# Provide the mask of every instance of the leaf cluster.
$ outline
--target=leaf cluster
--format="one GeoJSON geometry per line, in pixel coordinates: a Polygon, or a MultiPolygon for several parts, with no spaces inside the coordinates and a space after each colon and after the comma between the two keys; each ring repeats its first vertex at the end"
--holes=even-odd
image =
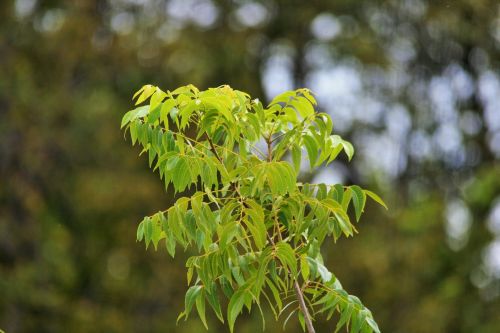
{"type": "Polygon", "coordinates": [[[124,115],[121,126],[128,132],[134,145],[138,143],[149,159],[149,166],[157,170],[166,187],[171,185],[176,193],[189,190],[192,195],[181,197],[168,209],[144,218],[137,229],[137,239],[157,248],[162,243],[173,258],[177,248],[193,248],[197,253],[186,261],[188,290],[185,297],[185,308],[178,318],[187,318],[194,307],[203,323],[207,326],[205,311],[207,303],[222,322],[227,321],[232,332],[237,317],[245,308],[249,311],[256,306],[262,314],[262,305],[266,302],[276,317],[286,316],[285,323],[296,313],[305,330],[305,314],[294,297],[294,283],[300,282],[300,290],[313,317],[323,313],[329,318],[337,312],[340,317],[336,329],[346,326],[353,332],[380,332],[371,313],[356,297],[348,294],[337,279],[323,264],[320,248],[326,238],[352,237],[357,231],[350,215],[359,221],[368,197],[386,206],[377,195],[356,185],[351,186],[297,183],[297,177],[303,157],[307,156],[311,169],[334,161],[342,151],[351,159],[354,153],[353,145],[332,133],[333,125],[329,114],[316,112],[316,101],[310,90],[302,89],[286,92],[276,97],[267,106],[243,92],[224,86],[201,91],[191,85],[164,92],[158,87],[146,84],[134,96],[137,107],[124,115]],[[221,310],[227,302],[227,311],[221,310]]]}

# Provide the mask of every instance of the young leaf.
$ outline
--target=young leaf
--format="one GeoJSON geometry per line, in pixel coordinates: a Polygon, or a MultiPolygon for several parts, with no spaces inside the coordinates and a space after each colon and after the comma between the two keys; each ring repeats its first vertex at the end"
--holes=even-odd
{"type": "MultiPolygon", "coordinates": [[[[152,95],[155,91],[156,87],[155,87],[151,85],[146,85],[142,87],[140,91],[140,94],[135,104],[137,105],[142,103],[143,102],[152,95]]],[[[134,95],[134,99],[136,96],[137,95],[134,95]]]]}
{"type": "Polygon", "coordinates": [[[381,205],[387,210],[388,208],[384,201],[376,194],[374,192],[367,190],[363,190],[365,194],[381,205]]]}
{"type": "Polygon", "coordinates": [[[137,241],[142,241],[142,240],[144,236],[144,221],[142,221],[139,225],[137,229],[137,241]]]}
{"type": "Polygon", "coordinates": [[[343,140],[342,139],[341,143],[344,149],[344,151],[348,157],[349,161],[351,160],[354,154],[354,148],[350,142],[343,140]]]}

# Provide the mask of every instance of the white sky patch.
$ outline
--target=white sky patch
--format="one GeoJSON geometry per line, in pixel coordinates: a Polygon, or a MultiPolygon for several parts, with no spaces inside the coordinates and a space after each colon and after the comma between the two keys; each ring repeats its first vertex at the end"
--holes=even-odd
{"type": "MultiPolygon", "coordinates": [[[[354,58],[337,58],[334,49],[321,38],[336,38],[320,35],[327,30],[318,28],[336,21],[342,34],[342,21],[331,14],[325,13],[316,17],[311,23],[310,30],[317,39],[306,45],[305,60],[308,68],[305,83],[316,95],[320,109],[329,113],[332,117],[335,132],[342,135],[359,125],[363,132],[355,131],[360,161],[366,165],[366,175],[377,172],[389,179],[398,176],[406,167],[409,155],[418,160],[441,160],[453,168],[458,168],[471,161],[470,148],[465,146],[464,135],[476,135],[485,125],[490,129],[487,139],[491,149],[500,157],[500,98],[500,77],[493,72],[486,72],[481,76],[482,86],[478,87],[485,110],[484,119],[479,115],[463,109],[463,104],[475,91],[476,86],[473,78],[458,64],[452,63],[438,76],[434,76],[430,81],[422,80],[415,82],[406,70],[405,62],[415,56],[410,50],[406,54],[402,50],[412,45],[411,39],[395,38],[392,42],[394,57],[392,65],[386,68],[364,65],[354,58]],[[396,102],[402,91],[407,91],[416,110],[412,117],[406,106],[396,102]],[[497,126],[499,131],[490,130],[497,126]]],[[[271,97],[293,87],[293,51],[272,52],[263,69],[264,85],[267,96],[271,97]]],[[[383,11],[378,11],[375,20],[383,25],[389,23],[383,11]]],[[[385,30],[379,26],[381,33],[385,30]]]]}
{"type": "Polygon", "coordinates": [[[446,223],[445,228],[447,236],[447,242],[451,249],[456,251],[459,250],[465,246],[468,240],[469,232],[471,225],[472,221],[471,214],[469,210],[463,201],[459,200],[453,200],[447,204],[445,215],[446,215],[446,223]]]}
{"type": "Polygon", "coordinates": [[[247,27],[255,27],[259,26],[263,24],[267,21],[269,16],[269,12],[265,6],[260,3],[256,2],[249,2],[245,3],[238,8],[235,13],[236,17],[240,24],[247,27]]]}
{"type": "Polygon", "coordinates": [[[314,37],[320,40],[326,41],[330,41],[336,37],[340,34],[342,30],[342,26],[340,21],[333,15],[329,13],[322,13],[315,17],[311,23],[310,29],[314,37]]]}
{"type": "Polygon", "coordinates": [[[428,87],[429,91],[429,96],[432,102],[434,112],[436,121],[442,123],[447,123],[451,121],[455,121],[457,118],[457,112],[455,108],[456,98],[451,88],[451,83],[447,78],[443,77],[434,77],[431,81],[428,87]]]}
{"type": "Polygon", "coordinates": [[[190,21],[203,28],[208,28],[215,24],[219,16],[219,8],[210,0],[172,0],[167,3],[167,14],[171,17],[181,22],[190,21]]]}
{"type": "Polygon", "coordinates": [[[458,151],[462,146],[462,136],[458,128],[452,124],[446,123],[439,126],[435,132],[433,138],[434,143],[438,149],[440,151],[444,153],[454,153],[458,151]]]}
{"type": "Polygon", "coordinates": [[[264,65],[262,74],[264,90],[268,99],[272,99],[277,95],[289,90],[294,90],[294,84],[292,75],[293,65],[293,61],[290,48],[284,45],[276,45],[271,48],[271,54],[264,65]]]}
{"type": "Polygon", "coordinates": [[[402,63],[406,63],[410,61],[415,58],[416,52],[413,44],[410,39],[404,38],[396,38],[393,42],[389,48],[389,53],[392,59],[398,62],[402,63]]]}
{"type": "Polygon", "coordinates": [[[465,100],[471,97],[475,90],[474,83],[471,77],[460,65],[456,64],[451,64],[445,71],[445,75],[449,78],[451,85],[452,90],[457,99],[461,100],[465,100]]]}
{"type": "Polygon", "coordinates": [[[400,172],[406,168],[407,158],[406,160],[406,155],[403,154],[404,150],[401,145],[401,141],[393,138],[386,133],[379,134],[371,133],[365,133],[356,138],[358,150],[364,160],[362,164],[367,166],[368,172],[373,171],[381,171],[388,177],[393,178],[400,174],[400,172]]]}
{"type": "Polygon", "coordinates": [[[418,160],[424,160],[429,158],[433,155],[433,151],[430,137],[422,130],[418,130],[413,132],[410,136],[409,145],[409,154],[418,160]]]}
{"type": "Polygon", "coordinates": [[[479,88],[479,94],[482,102],[484,106],[484,117],[486,125],[490,131],[500,130],[500,81],[497,75],[491,71],[487,71],[480,76],[478,84],[479,88]]]}
{"type": "Polygon", "coordinates": [[[364,124],[375,124],[381,120],[386,111],[387,107],[384,103],[374,97],[370,96],[362,95],[364,96],[358,96],[360,104],[356,105],[353,105],[352,108],[354,119],[364,124]]]}
{"type": "Polygon", "coordinates": [[[362,94],[362,84],[360,72],[351,66],[343,65],[339,65],[327,69],[315,70],[311,72],[307,79],[307,86],[311,87],[311,90],[316,93],[318,101],[332,116],[335,128],[339,132],[347,131],[351,127],[353,120],[353,115],[356,113],[355,108],[362,107],[359,99],[362,94]]]}
{"type": "Polygon", "coordinates": [[[407,135],[411,128],[412,123],[411,118],[408,111],[405,106],[401,105],[396,105],[387,112],[385,121],[389,134],[394,138],[400,140],[405,140],[407,135]]]}
{"type": "Polygon", "coordinates": [[[319,170],[316,174],[313,179],[313,183],[337,184],[343,184],[345,180],[347,171],[342,164],[333,162],[327,166],[319,170]]]}
{"type": "Polygon", "coordinates": [[[332,59],[328,46],[326,44],[318,42],[311,42],[310,44],[306,45],[305,50],[305,59],[306,63],[309,67],[316,68],[324,68],[331,65],[332,59]]]}
{"type": "Polygon", "coordinates": [[[500,197],[497,197],[494,202],[493,207],[490,212],[488,219],[488,227],[490,231],[500,237],[500,197]]]}
{"type": "Polygon", "coordinates": [[[490,148],[494,154],[497,158],[500,158],[500,130],[498,130],[491,135],[488,141],[490,148]]]}
{"type": "Polygon", "coordinates": [[[496,239],[495,241],[491,242],[489,246],[487,246],[484,252],[483,258],[486,266],[489,272],[496,278],[500,278],[500,239],[496,239]]]}
{"type": "Polygon", "coordinates": [[[130,13],[126,12],[122,12],[115,14],[111,19],[111,26],[112,30],[119,34],[125,35],[130,33],[133,31],[135,24],[135,20],[134,16],[130,13]]]}
{"type": "Polygon", "coordinates": [[[23,18],[32,14],[34,10],[37,3],[37,1],[35,0],[16,0],[15,3],[14,10],[15,8],[15,13],[18,18],[23,18]]]}
{"type": "Polygon", "coordinates": [[[35,28],[40,31],[47,33],[55,32],[61,28],[64,23],[66,15],[63,9],[50,9],[45,12],[40,19],[35,21],[35,28]]]}

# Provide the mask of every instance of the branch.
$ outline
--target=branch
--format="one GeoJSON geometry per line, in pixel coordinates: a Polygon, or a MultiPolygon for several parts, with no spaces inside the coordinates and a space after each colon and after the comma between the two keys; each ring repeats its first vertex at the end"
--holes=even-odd
{"type": "MultiPolygon", "coordinates": [[[[210,145],[212,151],[214,155],[217,159],[222,165],[225,168],[223,161],[219,155],[218,154],[215,146],[212,140],[208,134],[206,134],[207,139],[210,145]]],[[[232,181],[233,182],[230,182],[232,190],[236,192],[239,196],[241,199],[242,197],[239,188],[236,182],[232,181]]]]}
{"type": "Polygon", "coordinates": [[[219,162],[223,163],[222,160],[218,154],[211,138],[207,135],[206,135],[212,151],[217,159],[219,160],[219,162]]]}
{"type": "Polygon", "coordinates": [[[272,160],[272,143],[271,136],[267,139],[266,140],[267,144],[268,156],[268,162],[271,162],[272,160]]]}
{"type": "Polygon", "coordinates": [[[308,333],[315,333],[315,330],[312,323],[311,317],[310,315],[306,304],[304,298],[302,291],[297,280],[294,281],[294,286],[296,295],[299,302],[300,309],[302,313],[304,316],[304,318],[308,333]]]}

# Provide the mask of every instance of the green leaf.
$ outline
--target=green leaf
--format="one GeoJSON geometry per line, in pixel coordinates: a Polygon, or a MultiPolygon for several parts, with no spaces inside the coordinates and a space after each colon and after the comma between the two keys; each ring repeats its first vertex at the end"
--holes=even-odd
{"type": "Polygon", "coordinates": [[[295,253],[291,246],[287,243],[282,241],[276,244],[276,255],[285,268],[285,269],[289,269],[291,274],[295,277],[297,274],[297,262],[295,257],[295,253]]]}
{"type": "Polygon", "coordinates": [[[305,331],[305,323],[304,316],[302,312],[298,312],[298,316],[299,322],[303,331],[305,331]]]}
{"type": "Polygon", "coordinates": [[[185,298],[185,310],[184,312],[187,320],[187,318],[192,308],[195,303],[197,298],[201,295],[202,287],[201,285],[196,285],[191,287],[190,287],[186,293],[185,298]]]}
{"type": "Polygon", "coordinates": [[[313,275],[319,276],[324,283],[327,283],[331,281],[333,277],[333,275],[324,265],[321,258],[322,257],[316,258],[307,257],[307,261],[308,263],[311,267],[313,275]]]}
{"type": "Polygon", "coordinates": [[[273,99],[269,105],[270,106],[275,105],[273,104],[283,103],[285,104],[289,102],[292,97],[296,95],[296,92],[294,91],[288,91],[278,95],[273,99]]]}
{"type": "Polygon", "coordinates": [[[355,210],[356,220],[359,221],[359,220],[364,209],[364,208],[366,201],[366,197],[365,193],[359,186],[355,185],[351,186],[350,187],[352,194],[353,202],[355,210]]]}
{"type": "Polygon", "coordinates": [[[202,103],[207,107],[215,109],[219,114],[223,115],[226,120],[232,122],[234,121],[234,118],[232,114],[229,109],[220,102],[217,98],[213,97],[206,97],[201,99],[202,103]]]}
{"type": "MultiPolygon", "coordinates": [[[[142,87],[140,91],[141,92],[135,104],[137,105],[140,104],[150,97],[155,91],[156,87],[155,87],[151,85],[146,85],[142,87]]],[[[136,96],[137,95],[134,95],[134,99],[136,96]]]]}
{"type": "Polygon", "coordinates": [[[175,257],[175,250],[176,244],[173,233],[169,232],[166,236],[166,241],[165,239],[166,245],[166,246],[168,253],[172,256],[170,257],[175,257]]]}
{"type": "Polygon", "coordinates": [[[198,314],[202,322],[207,330],[208,330],[208,327],[206,319],[205,310],[205,299],[203,296],[203,290],[201,296],[196,298],[196,306],[198,314]]]}
{"type": "Polygon", "coordinates": [[[157,214],[152,218],[151,223],[152,229],[151,240],[155,249],[156,251],[157,249],[158,243],[159,241],[162,237],[162,231],[159,218],[157,214]]]}
{"type": "Polygon", "coordinates": [[[223,226],[219,228],[220,232],[218,232],[219,236],[219,245],[221,249],[225,249],[227,246],[238,233],[238,226],[235,221],[230,221],[223,226]]]}
{"type": "Polygon", "coordinates": [[[283,308],[281,295],[280,295],[278,290],[275,285],[269,278],[265,278],[266,283],[272,293],[277,306],[279,311],[283,310],[281,309],[283,308]]]}
{"type": "Polygon", "coordinates": [[[354,148],[350,142],[343,140],[342,139],[341,143],[344,149],[344,151],[348,157],[349,161],[351,160],[354,154],[354,148]]]}
{"type": "MultiPolygon", "coordinates": [[[[297,308],[292,310],[284,321],[283,326],[283,331],[287,330],[285,329],[286,325],[295,312],[299,310],[297,308]]],[[[291,304],[293,303],[288,303],[291,304]]]]}
{"type": "Polygon", "coordinates": [[[180,198],[175,205],[168,210],[168,226],[176,240],[182,244],[185,242],[184,237],[184,232],[183,230],[184,224],[182,212],[179,204],[180,198]]]}
{"type": "Polygon", "coordinates": [[[123,116],[121,124],[121,128],[122,128],[128,124],[128,123],[137,119],[145,117],[148,113],[150,109],[149,105],[145,105],[137,108],[133,110],[129,111],[123,116]]]}
{"type": "MultiPolygon", "coordinates": [[[[334,147],[341,146],[348,157],[349,161],[351,160],[354,154],[354,148],[351,143],[347,141],[342,139],[340,136],[336,135],[331,135],[330,138],[334,147]]],[[[338,154],[338,152],[335,148],[333,153],[332,151],[332,155],[337,154],[338,154]]],[[[330,161],[334,159],[334,157],[330,157],[330,161]]]]}
{"type": "MultiPolygon", "coordinates": [[[[322,200],[319,202],[331,212],[343,214],[345,214],[344,208],[336,201],[332,199],[328,198],[326,198],[322,200]]],[[[348,218],[347,215],[346,218],[348,218]]]]}
{"type": "Polygon", "coordinates": [[[254,188],[253,193],[262,188],[266,181],[269,185],[270,189],[272,193],[280,195],[293,192],[296,187],[296,177],[294,169],[288,162],[281,161],[279,162],[263,162],[255,166],[252,170],[255,177],[253,186],[254,188]]]}
{"type": "Polygon", "coordinates": [[[315,164],[318,157],[318,153],[319,149],[315,140],[312,136],[306,135],[303,138],[304,142],[308,155],[311,169],[313,168],[315,164]]]}
{"type": "Polygon", "coordinates": [[[250,199],[244,202],[252,208],[245,211],[251,219],[250,223],[247,219],[247,226],[250,230],[256,246],[259,251],[264,247],[266,239],[266,227],[264,221],[264,213],[261,206],[254,201],[250,199]]]}
{"type": "Polygon", "coordinates": [[[293,145],[292,150],[292,158],[296,174],[297,173],[299,173],[301,164],[302,151],[299,145],[293,145]]]}
{"type": "Polygon", "coordinates": [[[137,241],[142,241],[142,240],[144,236],[144,221],[142,221],[139,225],[137,229],[137,238],[136,236],[137,241]]]}
{"type": "Polygon", "coordinates": [[[373,318],[368,317],[367,316],[366,321],[371,328],[372,328],[375,333],[380,333],[380,330],[377,324],[373,319],[373,318]]]}
{"type": "Polygon", "coordinates": [[[320,262],[316,261],[317,262],[317,266],[318,272],[321,277],[321,278],[325,283],[330,281],[331,280],[333,276],[331,272],[320,262]]]}
{"type": "Polygon", "coordinates": [[[151,240],[153,232],[153,225],[151,220],[150,217],[146,217],[143,221],[144,225],[144,233],[146,245],[146,249],[147,249],[151,240]]]}
{"type": "Polygon", "coordinates": [[[205,295],[210,305],[221,322],[224,323],[224,319],[222,313],[221,308],[217,294],[216,284],[214,282],[211,289],[209,290],[211,291],[205,290],[205,295]]]}
{"type": "Polygon", "coordinates": [[[343,201],[344,191],[344,187],[340,184],[336,184],[333,186],[332,193],[332,198],[339,203],[342,203],[343,201]]]}
{"type": "Polygon", "coordinates": [[[173,99],[168,99],[162,104],[160,112],[160,121],[162,121],[164,125],[164,127],[168,129],[169,125],[169,116],[170,112],[174,107],[176,105],[176,101],[173,99]]]}
{"type": "Polygon", "coordinates": [[[367,190],[363,190],[364,193],[376,202],[383,206],[386,210],[388,209],[387,205],[385,203],[378,195],[371,191],[367,190]]]}
{"type": "Polygon", "coordinates": [[[345,211],[345,208],[343,207],[337,202],[329,198],[327,198],[323,200],[322,199],[321,204],[329,210],[336,217],[340,227],[346,236],[353,235],[353,227],[350,221],[348,216],[345,211]]]}
{"type": "Polygon", "coordinates": [[[296,106],[302,118],[306,118],[314,114],[314,108],[310,101],[304,97],[298,97],[296,101],[293,102],[294,106],[296,106]]]}
{"type": "Polygon", "coordinates": [[[351,317],[351,332],[349,333],[359,333],[360,330],[366,319],[366,315],[365,311],[353,311],[353,313],[351,317]]]}
{"type": "Polygon", "coordinates": [[[237,317],[240,313],[245,303],[245,296],[247,293],[246,289],[245,291],[240,289],[235,292],[232,296],[229,302],[228,307],[228,312],[227,316],[229,325],[230,327],[230,331],[233,332],[234,330],[234,324],[237,317]]]}
{"type": "Polygon", "coordinates": [[[138,90],[138,91],[134,93],[132,100],[136,99],[136,97],[140,95],[144,90],[147,85],[143,86],[138,90]]]}
{"type": "Polygon", "coordinates": [[[150,109],[153,110],[158,106],[160,105],[162,101],[167,95],[166,93],[162,91],[159,87],[156,87],[154,92],[151,97],[150,102],[150,109]]]}
{"type": "Polygon", "coordinates": [[[353,305],[349,303],[348,303],[346,307],[341,313],[341,315],[336,327],[335,333],[337,333],[344,325],[348,324],[349,320],[350,320],[353,309],[353,305]]]}
{"type": "Polygon", "coordinates": [[[307,281],[309,277],[310,272],[310,268],[307,260],[307,256],[305,254],[300,257],[300,263],[301,273],[304,280],[307,281]]]}
{"type": "Polygon", "coordinates": [[[173,170],[173,183],[175,188],[177,192],[182,192],[190,182],[191,179],[190,174],[190,167],[188,163],[185,158],[180,158],[176,164],[173,170]]]}
{"type": "Polygon", "coordinates": [[[184,129],[186,127],[190,120],[191,116],[196,109],[199,108],[199,104],[202,103],[198,100],[193,100],[185,107],[180,110],[179,115],[181,118],[180,129],[184,129]]]}
{"type": "Polygon", "coordinates": [[[302,88],[297,90],[301,95],[305,96],[309,102],[313,105],[315,105],[317,104],[316,100],[310,90],[306,88],[302,88]]]}

